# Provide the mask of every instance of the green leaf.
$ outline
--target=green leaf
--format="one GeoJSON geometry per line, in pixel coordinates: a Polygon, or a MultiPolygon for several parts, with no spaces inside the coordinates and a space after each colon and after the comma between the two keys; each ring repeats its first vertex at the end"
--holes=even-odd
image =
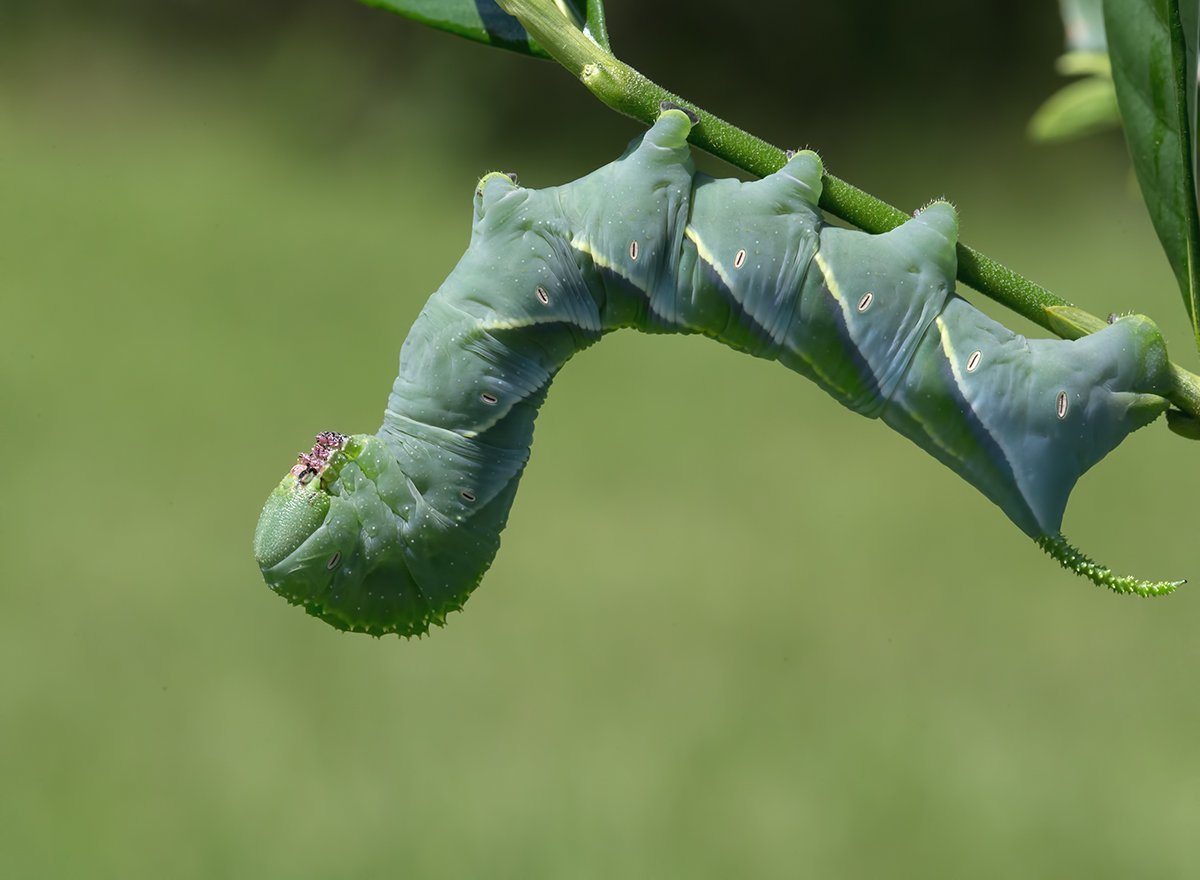
{"type": "MultiPolygon", "coordinates": [[[[1200,221],[1195,184],[1195,147],[1190,114],[1195,102],[1196,74],[1194,49],[1190,63],[1178,0],[1104,0],[1105,23],[1117,97],[1134,168],[1154,226],[1179,283],[1197,342],[1200,346],[1200,221]]],[[[1194,7],[1187,15],[1193,27],[1197,16],[1194,7]]]]}
{"type": "Polygon", "coordinates": [[[1089,79],[1067,85],[1046,100],[1030,120],[1028,132],[1032,139],[1040,141],[1059,141],[1079,137],[1119,124],[1120,118],[1113,89],[1104,28],[1102,0],[1060,0],[1067,51],[1056,61],[1056,68],[1063,76],[1085,76],[1089,79]]]}
{"type": "Polygon", "coordinates": [[[1085,311],[1073,306],[1047,306],[1044,310],[1049,320],[1050,327],[1054,332],[1067,339],[1077,339],[1089,334],[1098,332],[1108,326],[1107,322],[1085,311]]]}
{"type": "Polygon", "coordinates": [[[1055,67],[1056,71],[1065,76],[1101,75],[1111,80],[1111,65],[1108,57],[1107,50],[1099,51],[1090,51],[1077,50],[1067,52],[1056,60],[1055,67]]]}
{"type": "Polygon", "coordinates": [[[1041,141],[1059,141],[1081,136],[1112,126],[1120,121],[1115,92],[1111,78],[1098,75],[1068,84],[1053,95],[1036,111],[1029,123],[1029,134],[1033,139],[1041,141]]]}
{"type": "Polygon", "coordinates": [[[547,56],[530,38],[518,21],[501,10],[492,0],[408,0],[362,0],[367,4],[391,11],[432,27],[450,32],[483,43],[541,57],[547,56]]]}
{"type": "Polygon", "coordinates": [[[589,34],[595,42],[607,51],[611,51],[607,29],[606,18],[602,0],[587,0],[586,4],[587,8],[585,33],[589,34]]]}
{"type": "MultiPolygon", "coordinates": [[[[1197,93],[1200,76],[1197,53],[1200,48],[1200,0],[1180,0],[1179,5],[1180,16],[1186,47],[1186,58],[1185,75],[1191,76],[1191,87],[1187,89],[1189,127],[1192,143],[1192,164],[1194,177],[1200,181],[1200,175],[1197,174],[1198,145],[1197,132],[1197,93]]],[[[1200,202],[1200,189],[1196,195],[1200,202]]]]}
{"type": "MultiPolygon", "coordinates": [[[[542,47],[532,40],[519,21],[502,10],[495,0],[361,0],[367,4],[396,13],[437,29],[443,30],[486,44],[544,58],[549,57],[542,47]]],[[[609,48],[602,0],[546,0],[576,26],[604,48],[609,48]]]]}

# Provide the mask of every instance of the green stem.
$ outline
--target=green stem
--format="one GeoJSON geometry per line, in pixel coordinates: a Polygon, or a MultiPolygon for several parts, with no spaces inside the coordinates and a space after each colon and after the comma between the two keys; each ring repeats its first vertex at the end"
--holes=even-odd
{"type": "MultiPolygon", "coordinates": [[[[587,37],[564,16],[551,0],[496,0],[504,10],[517,18],[542,47],[608,107],[649,125],[658,117],[662,101],[672,101],[695,112],[700,120],[689,138],[696,146],[754,175],[763,177],[781,168],[787,159],[784,151],[700,108],[656,84],[587,37]]],[[[993,259],[962,243],[958,245],[958,280],[1063,338],[1077,338],[1105,326],[1105,321],[1078,308],[993,259]]],[[[909,214],[826,172],[820,206],[829,213],[868,232],[882,233],[901,225],[909,214]]],[[[1200,420],[1200,376],[1171,363],[1173,386],[1168,397],[1177,408],[1200,420]]]]}

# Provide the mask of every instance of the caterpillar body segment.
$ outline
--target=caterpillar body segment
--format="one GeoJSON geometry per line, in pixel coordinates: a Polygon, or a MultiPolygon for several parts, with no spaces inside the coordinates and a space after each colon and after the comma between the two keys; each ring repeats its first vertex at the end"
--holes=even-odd
{"type": "MultiPolygon", "coordinates": [[[[1131,315],[1080,341],[1026,340],[983,315],[955,294],[957,216],[949,203],[935,202],[899,228],[879,236],[827,226],[818,209],[823,171],[816,153],[796,152],[779,172],[758,181],[718,180],[694,173],[686,138],[693,121],[681,110],[669,110],[617,160],[567,185],[533,191],[501,173],[487,174],[476,187],[472,236],[467,252],[422,310],[401,349],[400,368],[378,433],[352,436],[303,484],[293,472],[276,488],[260,520],[255,549],[266,580],[277,592],[339,628],[374,633],[419,634],[461,606],[493,560],[532,441],[534,420],[554,376],[570,357],[617,328],[705,335],[808,376],[847,407],[892,426],[974,485],[1060,561],[1073,558],[1058,534],[1068,495],[1079,476],[1129,434],[1166,410],[1167,362],[1162,336],[1148,319],[1131,315]]],[[[1119,578],[1088,561],[1073,569],[1125,591],[1156,593],[1172,587],[1119,578]]]]}

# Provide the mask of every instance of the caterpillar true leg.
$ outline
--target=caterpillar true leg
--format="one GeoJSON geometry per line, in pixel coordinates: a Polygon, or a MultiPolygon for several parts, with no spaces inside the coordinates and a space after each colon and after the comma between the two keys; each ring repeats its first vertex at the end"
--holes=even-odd
{"type": "Polygon", "coordinates": [[[541,190],[522,188],[513,175],[493,171],[476,185],[471,242],[464,256],[418,317],[401,350],[400,365],[380,430],[373,435],[324,434],[271,495],[259,521],[254,549],[265,578],[275,591],[339,628],[374,633],[420,634],[462,605],[492,561],[532,442],[534,419],[555,374],[571,356],[617,328],[707,335],[751,355],[774,360],[814,380],[847,407],[892,426],[978,488],[1044,549],[1074,571],[1117,591],[1157,595],[1176,586],[1119,577],[1075,552],[1059,533],[1067,498],[1078,477],[1136,429],[1164,412],[1169,381],[1163,337],[1147,318],[1127,315],[1080,341],[1026,340],[988,318],[955,294],[957,214],[947,202],[934,202],[891,233],[874,235],[827,226],[819,211],[822,165],[813,151],[790,153],[785,167],[761,181],[718,180],[694,173],[687,141],[696,114],[665,105],[658,122],[616,161],[570,184],[541,190]]]}

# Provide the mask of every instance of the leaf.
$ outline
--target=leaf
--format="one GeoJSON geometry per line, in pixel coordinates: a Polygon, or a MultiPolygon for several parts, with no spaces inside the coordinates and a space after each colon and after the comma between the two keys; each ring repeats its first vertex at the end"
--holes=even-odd
{"type": "MultiPolygon", "coordinates": [[[[1187,89],[1189,113],[1188,117],[1192,143],[1192,164],[1194,177],[1199,180],[1197,160],[1197,92],[1200,82],[1200,70],[1197,53],[1200,48],[1200,0],[1180,0],[1179,8],[1185,43],[1187,49],[1185,75],[1191,77],[1191,86],[1187,89]]],[[[1196,194],[1200,202],[1200,189],[1196,194]]]]}
{"type": "MultiPolygon", "coordinates": [[[[1117,97],[1134,168],[1154,226],[1180,286],[1198,346],[1200,338],[1200,218],[1195,185],[1195,145],[1190,113],[1195,103],[1196,75],[1194,47],[1190,63],[1178,0],[1104,0],[1105,24],[1117,97]]],[[[1193,27],[1197,19],[1194,7],[1187,15],[1193,27]]],[[[1183,0],[1193,6],[1197,0],[1183,0]]]]}
{"type": "Polygon", "coordinates": [[[545,53],[530,40],[529,36],[518,21],[501,10],[493,0],[363,0],[363,2],[407,17],[434,28],[444,30],[473,40],[523,53],[545,57],[545,53]]]}
{"type": "MultiPolygon", "coordinates": [[[[486,44],[542,58],[550,57],[529,35],[518,20],[502,10],[495,0],[360,0],[366,4],[393,12],[434,28],[446,31],[486,44]]],[[[576,26],[604,48],[608,50],[608,40],[602,0],[549,0],[576,26]]]]}
{"type": "Polygon", "coordinates": [[[606,18],[602,0],[587,0],[587,7],[585,31],[591,38],[607,51],[611,51],[607,29],[606,18]]]}
{"type": "Polygon", "coordinates": [[[1029,123],[1029,134],[1033,139],[1041,141],[1059,141],[1081,136],[1110,127],[1120,120],[1114,88],[1111,78],[1097,75],[1068,84],[1053,95],[1035,112],[1029,123]]]}
{"type": "Polygon", "coordinates": [[[1102,4],[1101,0],[1060,0],[1060,6],[1068,52],[1104,53],[1106,49],[1106,43],[1102,4]]]}
{"type": "Polygon", "coordinates": [[[1060,0],[1067,52],[1056,61],[1056,68],[1063,76],[1084,76],[1088,79],[1065,86],[1045,101],[1030,120],[1028,132],[1032,139],[1040,141],[1059,141],[1079,137],[1119,124],[1120,119],[1112,84],[1104,28],[1102,0],[1060,0]]]}
{"type": "Polygon", "coordinates": [[[1066,339],[1077,339],[1104,329],[1109,323],[1083,310],[1073,306],[1047,306],[1045,310],[1053,331],[1066,339]]]}
{"type": "Polygon", "coordinates": [[[1056,60],[1055,67],[1056,71],[1065,76],[1099,75],[1111,79],[1111,66],[1106,49],[1101,51],[1070,51],[1061,56],[1056,60]]]}

